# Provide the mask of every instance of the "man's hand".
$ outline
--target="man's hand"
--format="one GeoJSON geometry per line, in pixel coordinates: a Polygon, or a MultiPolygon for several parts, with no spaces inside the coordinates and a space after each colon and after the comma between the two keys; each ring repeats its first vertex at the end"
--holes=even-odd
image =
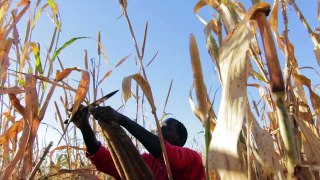
{"type": "Polygon", "coordinates": [[[89,126],[90,128],[89,119],[89,113],[84,111],[85,110],[80,110],[85,106],[81,104],[73,117],[72,121],[75,125],[77,128],[81,129],[85,128],[89,126]]]}
{"type": "Polygon", "coordinates": [[[93,116],[95,119],[100,120],[106,122],[116,122],[120,124],[120,126],[125,119],[127,117],[118,112],[109,106],[105,106],[103,107],[96,107],[90,110],[90,112],[93,116]]]}

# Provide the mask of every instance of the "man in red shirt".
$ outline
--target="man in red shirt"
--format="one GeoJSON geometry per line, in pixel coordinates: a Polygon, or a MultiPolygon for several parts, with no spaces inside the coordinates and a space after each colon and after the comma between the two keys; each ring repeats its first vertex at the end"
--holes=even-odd
{"type": "MultiPolygon", "coordinates": [[[[170,118],[162,122],[161,127],[171,169],[173,178],[178,180],[183,179],[183,180],[194,179],[198,180],[205,179],[205,172],[201,157],[198,153],[190,149],[183,147],[187,139],[187,130],[183,124],[175,119],[170,118]]],[[[153,173],[155,179],[160,180],[168,179],[166,168],[164,162],[159,138],[158,137],[127,117],[108,106],[106,107],[96,107],[90,111],[94,118],[105,121],[116,121],[136,138],[139,140],[149,153],[145,153],[141,155],[142,157],[153,173]]],[[[89,114],[80,110],[78,110],[73,119],[73,122],[77,128],[79,128],[83,136],[87,149],[86,155],[98,170],[112,176],[116,179],[121,179],[112,160],[110,152],[97,140],[90,125],[88,120],[89,114]]]]}

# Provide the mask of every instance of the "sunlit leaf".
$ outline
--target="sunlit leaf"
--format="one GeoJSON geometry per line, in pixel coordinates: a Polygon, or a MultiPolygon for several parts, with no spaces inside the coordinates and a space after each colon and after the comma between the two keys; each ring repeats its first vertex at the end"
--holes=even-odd
{"type": "Polygon", "coordinates": [[[109,70],[98,83],[99,86],[105,79],[111,75],[112,71],[113,70],[109,70]]]}
{"type": "Polygon", "coordinates": [[[43,74],[43,72],[40,56],[40,50],[37,44],[35,43],[31,43],[31,48],[33,52],[35,59],[36,75],[38,71],[41,74],[43,74]]]}
{"type": "Polygon", "coordinates": [[[207,104],[207,93],[206,88],[203,77],[202,70],[199,53],[195,38],[191,33],[190,40],[190,44],[189,48],[192,66],[193,75],[194,81],[195,90],[198,103],[198,108],[200,112],[200,117],[203,124],[206,122],[207,118],[207,113],[208,109],[207,104]]]}
{"type": "Polygon", "coordinates": [[[75,95],[74,104],[73,102],[72,117],[73,117],[78,108],[85,98],[89,87],[90,80],[90,76],[89,72],[85,71],[82,70],[81,73],[82,73],[82,77],[79,83],[78,88],[75,95]]]}
{"type": "Polygon", "coordinates": [[[10,140],[12,138],[16,136],[17,136],[18,133],[22,131],[24,124],[24,120],[22,120],[24,119],[20,120],[14,123],[10,128],[5,131],[5,133],[0,136],[0,143],[1,145],[6,142],[10,140]]]}
{"type": "Polygon", "coordinates": [[[248,114],[248,118],[251,119],[252,123],[252,133],[257,147],[257,151],[260,158],[256,158],[259,163],[262,167],[262,179],[265,179],[277,177],[277,179],[282,179],[284,178],[278,156],[279,156],[276,152],[274,146],[274,140],[266,130],[261,128],[259,124],[252,113],[249,109],[246,110],[250,112],[248,114]]]}
{"type": "Polygon", "coordinates": [[[61,168],[62,166],[66,166],[67,164],[68,158],[66,154],[60,154],[57,159],[56,165],[61,168]]]}
{"type": "Polygon", "coordinates": [[[55,1],[56,0],[48,0],[48,3],[55,17],[58,13],[58,6],[55,1]]]}
{"type": "Polygon", "coordinates": [[[315,133],[313,133],[311,129],[299,118],[295,116],[295,120],[298,124],[301,129],[302,132],[307,142],[308,148],[313,152],[310,152],[311,156],[307,157],[317,164],[319,164],[320,162],[320,155],[319,157],[320,151],[320,141],[319,137],[317,137],[315,133]]]}
{"type": "Polygon", "coordinates": [[[75,37],[77,38],[72,38],[68,41],[66,42],[59,48],[55,51],[51,59],[51,61],[54,61],[57,56],[61,53],[61,51],[73,43],[77,40],[87,38],[89,37],[75,37]]]}
{"type": "Polygon", "coordinates": [[[201,119],[200,113],[201,114],[192,97],[192,89],[194,88],[191,88],[189,94],[189,103],[191,107],[191,109],[195,115],[200,121],[201,119]]]}
{"type": "Polygon", "coordinates": [[[271,13],[269,22],[271,27],[274,32],[278,32],[278,3],[279,5],[278,0],[275,0],[274,3],[271,13]]]}
{"type": "Polygon", "coordinates": [[[1,51],[0,52],[1,65],[0,68],[0,77],[2,85],[6,80],[7,78],[7,69],[9,65],[9,58],[8,56],[11,48],[12,42],[13,44],[13,40],[12,38],[8,38],[4,43],[3,48],[2,46],[3,50],[1,51]]]}
{"type": "Polygon", "coordinates": [[[293,77],[295,81],[300,83],[304,85],[309,89],[310,95],[310,100],[314,110],[317,116],[318,120],[320,120],[320,96],[318,95],[312,90],[311,85],[311,80],[303,75],[293,74],[293,77]]]}
{"type": "Polygon", "coordinates": [[[48,4],[47,3],[41,7],[37,13],[34,20],[33,21],[31,28],[32,26],[32,30],[33,29],[38,21],[40,17],[42,14],[43,10],[47,7],[48,7],[48,4]]]}
{"type": "Polygon", "coordinates": [[[63,72],[57,71],[56,74],[55,81],[60,81],[67,77],[71,72],[75,70],[79,71],[81,70],[77,67],[72,67],[74,68],[67,68],[62,71],[63,72]]]}
{"type": "Polygon", "coordinates": [[[115,68],[116,68],[122,64],[124,62],[131,56],[129,55],[125,57],[120,60],[115,66],[115,68]]]}
{"type": "Polygon", "coordinates": [[[232,13],[231,11],[226,4],[222,3],[221,2],[219,9],[219,14],[221,14],[221,18],[225,28],[226,28],[227,33],[230,33],[234,28],[236,24],[236,20],[238,20],[234,18],[232,13]]]}
{"type": "Polygon", "coordinates": [[[17,6],[19,7],[20,6],[25,6],[30,4],[30,1],[28,0],[21,0],[18,4],[17,6]]]}
{"type": "Polygon", "coordinates": [[[314,53],[315,53],[318,64],[319,66],[320,64],[320,48],[318,44],[314,49],[314,53]]]}
{"type": "Polygon", "coordinates": [[[255,71],[252,71],[250,72],[252,76],[256,78],[260,81],[267,83],[263,77],[262,75],[255,71]]]}
{"type": "Polygon", "coordinates": [[[207,4],[204,0],[201,0],[195,5],[194,9],[194,13],[197,14],[198,14],[199,10],[203,7],[207,5],[207,4]]]}
{"type": "Polygon", "coordinates": [[[152,109],[152,112],[154,112],[156,111],[156,107],[155,106],[151,89],[149,83],[139,74],[133,74],[135,75],[128,76],[123,79],[122,84],[123,95],[125,102],[131,97],[131,83],[132,79],[136,81],[139,85],[141,88],[143,92],[147,98],[152,109]]]}
{"type": "Polygon", "coordinates": [[[246,109],[246,103],[247,99],[246,94],[247,81],[249,70],[248,68],[247,53],[249,49],[249,41],[253,36],[247,28],[247,24],[248,20],[252,15],[255,10],[250,9],[250,10],[244,19],[237,27],[234,32],[230,33],[225,41],[224,41],[220,50],[219,63],[221,69],[222,83],[223,88],[217,123],[215,129],[212,134],[212,138],[209,151],[209,169],[210,175],[218,173],[218,176],[227,179],[246,179],[242,171],[242,166],[239,159],[237,146],[240,132],[242,127],[246,109]]]}

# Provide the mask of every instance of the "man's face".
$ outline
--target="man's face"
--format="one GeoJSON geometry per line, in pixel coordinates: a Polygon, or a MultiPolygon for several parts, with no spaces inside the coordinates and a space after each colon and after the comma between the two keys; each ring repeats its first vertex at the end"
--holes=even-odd
{"type": "Polygon", "coordinates": [[[172,120],[168,119],[170,120],[166,120],[162,122],[161,127],[162,132],[164,140],[168,141],[170,144],[175,145],[176,145],[176,143],[179,139],[179,137],[177,133],[176,127],[177,123],[176,121],[172,120]]]}

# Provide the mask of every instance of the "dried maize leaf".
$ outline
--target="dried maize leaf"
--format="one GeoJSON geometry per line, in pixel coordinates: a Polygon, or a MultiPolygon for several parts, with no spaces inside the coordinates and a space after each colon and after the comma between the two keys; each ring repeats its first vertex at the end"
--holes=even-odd
{"type": "Polygon", "coordinates": [[[243,22],[230,34],[228,39],[223,44],[220,51],[220,66],[222,74],[222,82],[223,86],[221,102],[219,110],[217,123],[215,129],[212,134],[212,138],[209,151],[209,165],[210,177],[213,178],[212,175],[218,173],[219,178],[224,179],[245,179],[245,175],[243,173],[243,168],[239,158],[237,146],[240,132],[242,128],[243,120],[245,115],[246,99],[246,85],[248,74],[248,69],[247,52],[249,48],[249,39],[251,35],[247,29],[246,24],[248,22],[243,22]]]}
{"type": "Polygon", "coordinates": [[[129,55],[125,57],[120,60],[115,66],[116,69],[118,67],[123,63],[131,56],[129,55]]]}
{"type": "Polygon", "coordinates": [[[320,155],[319,157],[320,151],[320,140],[317,136],[299,117],[295,116],[294,118],[295,120],[298,124],[304,136],[307,143],[308,144],[304,144],[305,148],[304,146],[305,150],[306,148],[310,149],[309,154],[311,156],[307,157],[307,158],[312,161],[313,161],[317,164],[320,164],[320,155]],[[306,147],[307,146],[309,147],[306,147]]]}
{"type": "Polygon", "coordinates": [[[149,83],[139,74],[136,74],[128,76],[123,79],[122,86],[123,94],[125,102],[131,97],[131,82],[133,78],[137,83],[138,83],[141,88],[143,92],[147,98],[152,109],[152,112],[154,112],[156,111],[156,107],[155,106],[151,89],[149,83]]]}
{"type": "Polygon", "coordinates": [[[82,77],[79,83],[75,96],[74,103],[73,102],[72,116],[73,118],[73,114],[74,115],[78,108],[85,98],[88,91],[90,80],[90,76],[89,72],[82,70],[82,77]]]}
{"type": "Polygon", "coordinates": [[[252,133],[255,140],[257,150],[258,154],[262,161],[262,162],[258,161],[262,167],[262,179],[284,179],[284,176],[281,169],[280,161],[279,156],[276,152],[274,146],[274,140],[266,130],[261,128],[257,121],[250,110],[247,111],[249,111],[248,115],[252,122],[252,133]]]}
{"type": "Polygon", "coordinates": [[[53,162],[52,157],[53,156],[55,151],[66,149],[74,149],[84,151],[87,149],[85,148],[81,148],[77,146],[60,146],[58,147],[57,147],[50,151],[50,155],[49,156],[51,161],[53,162]]]}
{"type": "Polygon", "coordinates": [[[20,6],[24,6],[29,5],[30,1],[28,0],[22,0],[17,4],[18,8],[20,6]]]}
{"type": "Polygon", "coordinates": [[[219,7],[219,13],[221,16],[222,21],[226,29],[227,33],[228,33],[232,32],[235,27],[236,23],[237,20],[235,19],[230,10],[227,6],[226,4],[222,3],[221,3],[219,7]]]}
{"type": "Polygon", "coordinates": [[[25,113],[25,108],[21,105],[20,101],[16,96],[15,94],[11,93],[9,93],[9,97],[10,101],[17,111],[18,111],[23,117],[25,113]]]}
{"type": "Polygon", "coordinates": [[[12,138],[16,137],[19,132],[21,132],[24,126],[24,121],[23,119],[18,121],[17,121],[8,129],[0,136],[0,143],[1,145],[6,142],[7,142],[12,138]]]}
{"type": "Polygon", "coordinates": [[[98,83],[99,86],[106,78],[110,76],[113,71],[114,70],[109,70],[98,83]]]}
{"type": "Polygon", "coordinates": [[[13,44],[13,40],[12,38],[8,38],[4,43],[5,44],[1,44],[1,48],[2,50],[0,52],[0,80],[1,80],[0,84],[2,87],[7,78],[7,71],[9,64],[9,58],[8,56],[11,48],[12,42],[13,44]]]}
{"type": "Polygon", "coordinates": [[[320,47],[317,45],[314,49],[314,53],[315,53],[318,64],[319,66],[320,64],[320,47]]]}
{"type": "Polygon", "coordinates": [[[207,5],[207,2],[205,0],[201,0],[195,5],[194,10],[194,14],[198,14],[199,10],[203,7],[207,5]]]}
{"type": "Polygon", "coordinates": [[[60,81],[67,77],[71,72],[75,70],[79,71],[81,70],[77,67],[72,67],[74,68],[67,68],[62,71],[63,72],[57,71],[56,74],[55,81],[60,81]]]}
{"type": "Polygon", "coordinates": [[[276,33],[278,32],[278,9],[279,5],[278,7],[279,3],[278,0],[275,0],[274,3],[271,13],[269,23],[272,30],[276,33]]]}
{"type": "Polygon", "coordinates": [[[191,109],[197,118],[201,121],[201,119],[200,114],[201,114],[192,97],[192,90],[193,88],[190,89],[189,98],[189,102],[191,109]]]}
{"type": "Polygon", "coordinates": [[[302,75],[296,74],[292,74],[293,77],[295,81],[304,85],[309,89],[310,95],[310,100],[313,107],[314,111],[317,116],[318,121],[319,123],[320,117],[320,96],[318,95],[312,90],[311,85],[311,80],[306,77],[302,75]]]}
{"type": "Polygon", "coordinates": [[[15,86],[13,87],[12,87],[0,89],[0,93],[1,95],[6,94],[10,94],[8,93],[15,94],[20,94],[24,92],[24,90],[19,87],[15,86]]]}

